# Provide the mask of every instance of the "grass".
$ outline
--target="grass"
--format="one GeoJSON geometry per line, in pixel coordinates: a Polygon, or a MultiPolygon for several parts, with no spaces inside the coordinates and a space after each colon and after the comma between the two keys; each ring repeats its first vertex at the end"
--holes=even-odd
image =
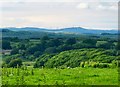
{"type": "Polygon", "coordinates": [[[117,68],[101,68],[103,69],[97,68],[83,68],[77,67],[79,68],[65,69],[46,69],[32,68],[30,67],[24,70],[20,68],[3,68],[2,71],[2,84],[5,85],[22,85],[22,84],[27,85],[118,85],[118,73],[117,68]]]}

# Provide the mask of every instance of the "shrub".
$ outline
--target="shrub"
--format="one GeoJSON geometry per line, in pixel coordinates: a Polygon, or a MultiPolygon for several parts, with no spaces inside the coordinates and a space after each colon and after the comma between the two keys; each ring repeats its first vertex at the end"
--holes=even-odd
{"type": "Polygon", "coordinates": [[[89,67],[89,63],[90,62],[86,61],[84,67],[89,67]]]}
{"type": "Polygon", "coordinates": [[[108,68],[110,66],[106,63],[100,63],[98,67],[99,68],[108,68]]]}
{"type": "Polygon", "coordinates": [[[4,61],[2,64],[2,69],[3,67],[7,68],[8,67],[6,63],[4,61]]]}
{"type": "Polygon", "coordinates": [[[22,60],[18,58],[16,59],[14,59],[10,61],[9,66],[10,67],[17,67],[17,64],[20,68],[22,65],[22,60]]]}
{"type": "Polygon", "coordinates": [[[84,67],[85,63],[86,62],[81,62],[80,65],[80,67],[84,67]]]}
{"type": "Polygon", "coordinates": [[[65,65],[58,67],[61,69],[66,69],[68,67],[65,65]]]}
{"type": "Polygon", "coordinates": [[[112,66],[113,68],[117,67],[117,61],[115,60],[112,61],[112,66]]]}
{"type": "Polygon", "coordinates": [[[95,68],[99,67],[99,63],[93,62],[91,66],[94,68],[95,68]]]}

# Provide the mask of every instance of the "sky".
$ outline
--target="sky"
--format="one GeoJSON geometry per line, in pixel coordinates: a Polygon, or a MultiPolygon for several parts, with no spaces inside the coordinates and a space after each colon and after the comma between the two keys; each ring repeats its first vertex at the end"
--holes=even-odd
{"type": "Polygon", "coordinates": [[[57,29],[69,27],[81,27],[89,29],[102,29],[114,30],[118,29],[118,1],[120,0],[0,0],[0,27],[35,27],[53,29],[57,29]]]}

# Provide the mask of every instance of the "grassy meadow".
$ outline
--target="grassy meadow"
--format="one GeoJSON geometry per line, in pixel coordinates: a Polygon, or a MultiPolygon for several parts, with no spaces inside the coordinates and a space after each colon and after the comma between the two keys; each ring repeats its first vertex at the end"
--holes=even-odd
{"type": "Polygon", "coordinates": [[[3,68],[2,71],[2,84],[5,85],[118,85],[118,72],[117,68],[106,68],[102,69],[98,68],[83,68],[79,67],[75,68],[61,69],[51,68],[53,69],[48,69],[44,68],[44,69],[28,67],[23,67],[21,68],[3,68]]]}

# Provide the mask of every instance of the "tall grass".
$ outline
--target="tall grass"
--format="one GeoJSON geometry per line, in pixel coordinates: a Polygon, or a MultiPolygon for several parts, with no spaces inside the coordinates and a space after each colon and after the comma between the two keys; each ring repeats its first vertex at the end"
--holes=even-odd
{"type": "Polygon", "coordinates": [[[2,68],[2,81],[3,85],[81,85],[85,84],[90,85],[117,85],[118,83],[118,73],[117,68],[86,68],[88,67],[84,68],[79,67],[77,68],[61,69],[49,69],[43,68],[45,69],[35,68],[30,68],[24,67],[18,68],[19,67],[15,68],[2,68]]]}

